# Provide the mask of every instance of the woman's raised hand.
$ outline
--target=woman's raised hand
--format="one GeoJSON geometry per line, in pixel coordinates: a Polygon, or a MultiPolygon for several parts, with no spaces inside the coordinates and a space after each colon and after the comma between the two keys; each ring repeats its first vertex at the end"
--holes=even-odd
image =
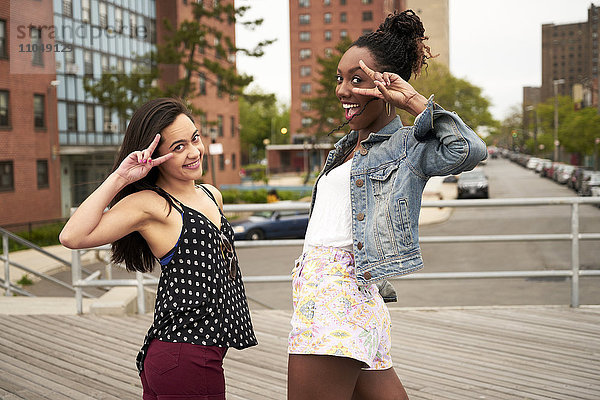
{"type": "Polygon", "coordinates": [[[425,109],[427,99],[416,91],[412,86],[398,75],[394,73],[386,72],[378,72],[371,69],[360,59],[359,64],[361,68],[374,82],[376,87],[368,89],[364,88],[353,88],[352,91],[357,94],[372,96],[382,99],[394,106],[405,110],[416,116],[425,109]]]}
{"type": "Polygon", "coordinates": [[[160,140],[160,134],[157,134],[149,147],[144,150],[132,152],[122,161],[115,173],[128,182],[132,183],[145,177],[151,169],[163,163],[174,156],[171,152],[152,160],[151,156],[154,152],[160,140]]]}

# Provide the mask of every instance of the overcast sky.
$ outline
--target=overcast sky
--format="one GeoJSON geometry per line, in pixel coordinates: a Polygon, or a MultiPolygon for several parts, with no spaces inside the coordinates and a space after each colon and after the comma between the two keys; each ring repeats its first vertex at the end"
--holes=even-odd
{"type": "MultiPolygon", "coordinates": [[[[522,103],[522,86],[541,86],[541,25],[545,23],[561,24],[586,21],[589,4],[600,4],[600,0],[450,0],[450,70],[456,77],[464,78],[483,89],[483,93],[492,103],[491,111],[495,118],[502,119],[507,115],[511,107],[522,103]]],[[[267,92],[275,92],[279,100],[290,104],[289,0],[236,0],[236,5],[250,5],[251,9],[246,15],[248,19],[264,18],[263,25],[252,32],[242,28],[237,29],[235,36],[239,47],[251,47],[259,41],[270,38],[278,38],[277,42],[267,48],[264,57],[257,59],[238,56],[238,69],[255,77],[255,85],[267,92]]]]}

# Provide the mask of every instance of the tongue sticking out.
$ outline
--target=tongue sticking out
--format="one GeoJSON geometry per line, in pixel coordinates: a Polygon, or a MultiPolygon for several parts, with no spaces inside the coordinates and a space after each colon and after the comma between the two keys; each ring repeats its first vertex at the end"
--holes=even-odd
{"type": "Polygon", "coordinates": [[[346,119],[350,119],[359,111],[359,107],[351,107],[353,108],[349,108],[345,109],[346,119]]]}

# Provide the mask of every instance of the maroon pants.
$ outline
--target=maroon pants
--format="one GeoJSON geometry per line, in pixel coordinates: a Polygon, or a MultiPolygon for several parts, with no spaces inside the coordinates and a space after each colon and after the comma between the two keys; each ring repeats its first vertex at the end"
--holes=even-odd
{"type": "Polygon", "coordinates": [[[222,365],[227,347],[206,346],[183,343],[173,343],[153,340],[148,349],[144,362],[144,367],[140,376],[143,389],[143,400],[225,400],[225,380],[222,365]]]}

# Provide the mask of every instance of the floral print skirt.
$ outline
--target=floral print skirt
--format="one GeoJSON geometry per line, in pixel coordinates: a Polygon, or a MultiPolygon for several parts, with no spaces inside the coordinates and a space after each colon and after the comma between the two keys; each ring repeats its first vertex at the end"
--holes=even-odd
{"type": "Polygon", "coordinates": [[[291,321],[292,328],[288,340],[288,354],[299,354],[329,355],[347,357],[362,361],[368,370],[384,370],[392,367],[392,360],[390,355],[391,341],[391,320],[388,310],[375,284],[363,287],[357,285],[353,253],[345,250],[331,247],[318,247],[305,253],[298,259],[292,272],[293,300],[294,310],[291,321]]]}

